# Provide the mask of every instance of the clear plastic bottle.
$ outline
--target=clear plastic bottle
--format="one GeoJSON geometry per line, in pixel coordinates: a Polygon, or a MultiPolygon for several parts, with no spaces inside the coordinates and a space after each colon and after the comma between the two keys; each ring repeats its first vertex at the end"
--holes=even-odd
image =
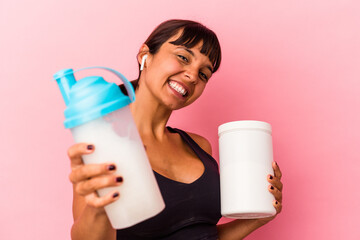
{"type": "Polygon", "coordinates": [[[114,73],[123,81],[129,96],[125,96],[116,84],[106,82],[102,77],[94,76],[86,77],[76,82],[73,69],[65,69],[58,72],[54,75],[67,106],[65,113],[65,127],[70,129],[76,143],[89,142],[95,145],[95,151],[91,154],[82,156],[85,164],[94,164],[108,162],[114,162],[117,167],[115,174],[123,176],[124,180],[123,185],[97,190],[100,197],[117,188],[120,193],[120,198],[104,208],[114,229],[121,229],[129,227],[156,215],[164,209],[165,205],[141,140],[128,105],[135,100],[135,93],[130,83],[120,72],[107,68],[103,68],[114,73]]]}

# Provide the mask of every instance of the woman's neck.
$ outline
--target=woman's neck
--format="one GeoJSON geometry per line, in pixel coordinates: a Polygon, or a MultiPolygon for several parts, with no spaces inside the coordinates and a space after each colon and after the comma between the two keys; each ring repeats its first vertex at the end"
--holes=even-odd
{"type": "Polygon", "coordinates": [[[150,92],[145,89],[137,89],[136,94],[136,100],[130,106],[131,111],[134,118],[135,123],[138,129],[139,133],[142,138],[154,138],[161,141],[163,138],[166,131],[166,126],[169,118],[173,110],[170,110],[163,105],[160,104],[150,92]]]}

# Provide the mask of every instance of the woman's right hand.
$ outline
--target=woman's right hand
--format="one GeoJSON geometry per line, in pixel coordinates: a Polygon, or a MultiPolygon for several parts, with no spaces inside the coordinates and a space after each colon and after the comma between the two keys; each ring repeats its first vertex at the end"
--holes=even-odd
{"type": "MultiPolygon", "coordinates": [[[[79,205],[83,205],[85,200],[86,205],[96,208],[101,208],[117,200],[120,196],[119,192],[115,190],[110,192],[103,197],[99,197],[95,190],[103,188],[121,185],[123,180],[121,176],[114,174],[116,170],[116,166],[114,163],[92,164],[84,165],[82,158],[82,155],[90,154],[95,151],[95,146],[87,143],[79,143],[71,146],[68,150],[68,155],[71,161],[71,172],[69,176],[70,181],[73,183],[74,193],[74,200],[76,199],[81,202],[79,205]]],[[[76,220],[76,209],[74,209],[74,217],[76,220]]]]}

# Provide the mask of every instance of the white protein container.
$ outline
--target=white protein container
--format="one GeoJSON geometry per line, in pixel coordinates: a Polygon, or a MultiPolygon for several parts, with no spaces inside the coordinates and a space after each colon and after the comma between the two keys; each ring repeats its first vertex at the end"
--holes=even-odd
{"type": "Polygon", "coordinates": [[[269,192],[268,187],[270,184],[267,180],[267,174],[274,175],[272,164],[273,160],[272,133],[271,125],[265,122],[257,121],[248,120],[244,121],[239,121],[231,122],[220,125],[218,129],[219,141],[221,204],[221,214],[226,217],[240,219],[249,219],[269,217],[276,214],[276,210],[273,205],[274,196],[269,192]]]}

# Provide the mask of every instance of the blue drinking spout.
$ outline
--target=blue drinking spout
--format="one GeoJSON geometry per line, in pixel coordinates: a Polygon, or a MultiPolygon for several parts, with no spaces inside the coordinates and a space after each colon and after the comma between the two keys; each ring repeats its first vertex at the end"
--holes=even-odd
{"type": "Polygon", "coordinates": [[[74,73],[72,69],[63,69],[54,74],[54,79],[56,80],[62,95],[66,105],[67,106],[69,102],[69,95],[71,87],[76,83],[75,76],[74,78],[74,73]]]}

